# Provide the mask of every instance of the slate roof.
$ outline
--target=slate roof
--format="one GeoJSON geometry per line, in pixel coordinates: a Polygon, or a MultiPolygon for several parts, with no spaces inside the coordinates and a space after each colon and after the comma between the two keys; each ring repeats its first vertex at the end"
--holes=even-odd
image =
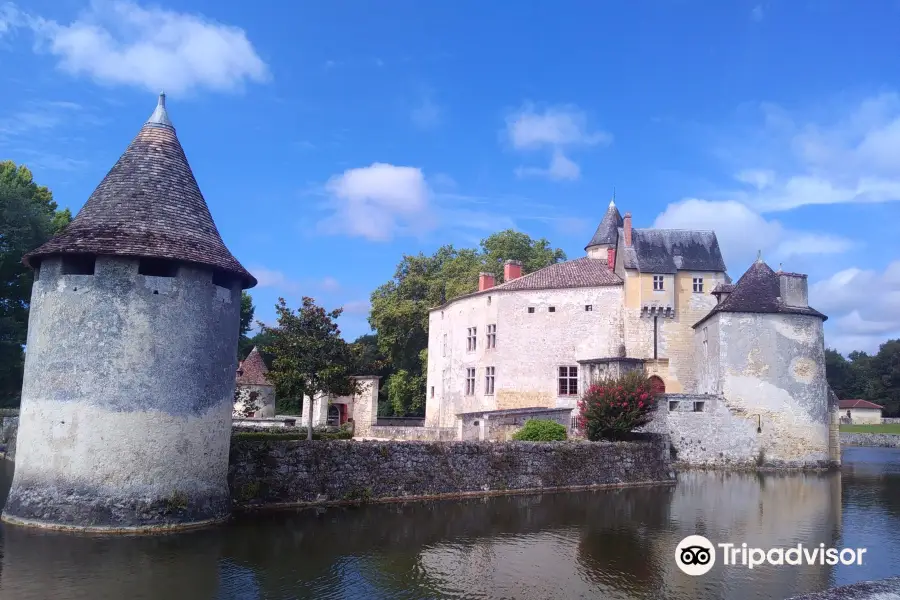
{"type": "Polygon", "coordinates": [[[246,359],[239,364],[236,376],[236,385],[257,385],[270,386],[272,385],[266,377],[268,370],[261,355],[255,346],[246,359]]]}
{"type": "Polygon", "coordinates": [[[26,265],[36,264],[40,258],[53,255],[77,253],[105,255],[162,258],[199,264],[237,276],[245,289],[255,286],[257,281],[232,255],[223,243],[166,111],[165,96],[161,93],[157,108],[66,229],[61,233],[23,258],[26,265]]]}
{"type": "Polygon", "coordinates": [[[622,285],[623,281],[609,268],[606,260],[584,257],[574,260],[553,264],[534,272],[485,290],[459,296],[441,305],[446,306],[457,300],[483,294],[499,291],[558,289],[622,285]]]}
{"type": "Polygon", "coordinates": [[[713,290],[711,290],[711,294],[730,293],[734,291],[735,284],[725,283],[720,283],[715,286],[713,290]]]}
{"type": "MultiPolygon", "coordinates": [[[[623,248],[623,264],[625,268],[636,269],[642,272],[665,274],[673,274],[680,270],[724,272],[726,268],[715,233],[711,231],[677,230],[670,229],[632,229],[632,246],[623,248]]],[[[620,227],[618,235],[624,237],[624,229],[620,227]]]]}
{"type": "Polygon", "coordinates": [[[852,409],[856,408],[867,409],[875,409],[882,410],[883,406],[861,399],[847,399],[839,401],[839,409],[852,409]]]}
{"type": "Polygon", "coordinates": [[[611,201],[607,210],[593,237],[584,249],[597,245],[610,245],[614,246],[617,244],[619,228],[623,226],[623,218],[619,212],[614,202],[615,201],[611,201]]]}
{"type": "Polygon", "coordinates": [[[796,314],[820,317],[823,321],[827,319],[825,315],[810,307],[797,307],[785,305],[780,298],[781,291],[779,275],[761,260],[757,260],[734,285],[733,291],[694,326],[698,326],[713,315],[719,313],[796,314]]]}

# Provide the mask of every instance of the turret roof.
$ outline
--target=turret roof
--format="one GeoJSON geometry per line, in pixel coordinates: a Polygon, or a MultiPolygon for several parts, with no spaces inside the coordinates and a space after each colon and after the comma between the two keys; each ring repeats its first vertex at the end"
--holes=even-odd
{"type": "Polygon", "coordinates": [[[35,265],[43,257],[71,253],[161,258],[199,264],[237,276],[245,289],[255,286],[257,281],[233,256],[224,245],[165,108],[165,94],[160,94],[158,105],[151,116],[66,229],[46,243],[23,258],[26,265],[35,265]]]}
{"type": "Polygon", "coordinates": [[[241,385],[261,385],[270,386],[272,385],[267,376],[268,370],[262,357],[255,346],[245,360],[240,363],[236,378],[236,384],[241,385]]]}
{"type": "Polygon", "coordinates": [[[613,199],[610,204],[594,235],[585,248],[586,249],[598,245],[610,245],[615,246],[617,243],[618,230],[623,224],[623,218],[619,212],[613,199]]]}

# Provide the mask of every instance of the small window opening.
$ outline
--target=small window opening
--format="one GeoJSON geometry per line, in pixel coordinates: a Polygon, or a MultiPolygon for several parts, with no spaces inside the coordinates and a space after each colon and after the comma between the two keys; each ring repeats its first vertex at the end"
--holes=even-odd
{"type": "Polygon", "coordinates": [[[670,401],[669,404],[669,411],[675,411],[678,409],[679,403],[678,401],[670,401]]]}
{"type": "Polygon", "coordinates": [[[35,263],[33,268],[34,270],[34,280],[36,281],[40,280],[40,263],[35,263]]]}
{"type": "Polygon", "coordinates": [[[693,411],[696,412],[703,412],[704,408],[704,401],[695,401],[693,404],[693,411]]]}
{"type": "Polygon", "coordinates": [[[479,426],[479,421],[474,421],[474,426],[479,426]]]}
{"type": "Polygon", "coordinates": [[[170,260],[149,258],[141,258],[139,265],[139,275],[162,277],[177,277],[178,263],[170,260]]]}
{"type": "Polygon", "coordinates": [[[487,299],[487,305],[491,305],[491,296],[488,296],[487,299]]]}
{"type": "Polygon", "coordinates": [[[433,399],[434,395],[434,386],[431,386],[430,389],[430,395],[433,399]]]}
{"type": "Polygon", "coordinates": [[[703,278],[701,277],[696,277],[692,279],[692,288],[694,293],[703,293],[704,289],[703,278]]]}
{"type": "Polygon", "coordinates": [[[592,311],[592,305],[585,305],[585,311],[589,311],[588,312],[592,311]]]}
{"type": "Polygon", "coordinates": [[[95,271],[96,257],[92,255],[68,255],[62,257],[62,274],[67,275],[94,275],[95,271]]]}
{"type": "Polygon", "coordinates": [[[527,312],[530,313],[534,313],[535,311],[534,307],[528,307],[527,312]]]}
{"type": "Polygon", "coordinates": [[[654,291],[664,291],[664,279],[662,275],[653,275],[653,287],[654,291]]]}
{"type": "Polygon", "coordinates": [[[214,285],[227,289],[231,289],[232,281],[232,277],[228,274],[224,272],[219,271],[215,271],[213,274],[212,281],[214,285]]]}
{"type": "Polygon", "coordinates": [[[550,306],[548,309],[549,312],[555,312],[555,308],[554,306],[550,306]]]}

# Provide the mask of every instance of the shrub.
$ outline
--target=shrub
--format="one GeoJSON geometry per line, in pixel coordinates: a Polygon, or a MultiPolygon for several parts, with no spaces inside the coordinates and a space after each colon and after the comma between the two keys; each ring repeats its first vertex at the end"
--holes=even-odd
{"type": "Polygon", "coordinates": [[[529,419],[520,430],[513,435],[513,440],[520,441],[565,441],[567,438],[567,432],[566,427],[554,421],[544,420],[529,419]]]}
{"type": "Polygon", "coordinates": [[[649,379],[642,372],[634,371],[616,379],[607,379],[589,386],[579,403],[579,428],[589,440],[594,441],[602,439],[613,440],[622,439],[635,429],[649,423],[653,418],[657,405],[649,379]]]}

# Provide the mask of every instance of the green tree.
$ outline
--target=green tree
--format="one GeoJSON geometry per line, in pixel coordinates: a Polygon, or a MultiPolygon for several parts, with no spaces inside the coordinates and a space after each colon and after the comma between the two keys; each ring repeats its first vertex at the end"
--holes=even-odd
{"type": "Polygon", "coordinates": [[[483,239],[479,249],[458,249],[448,244],[429,256],[422,253],[403,256],[392,279],[374,291],[371,298],[370,326],[377,334],[378,347],[393,369],[385,386],[391,413],[397,416],[424,415],[429,310],[454,298],[477,290],[479,272],[491,272],[501,279],[505,260],[520,260],[523,264],[523,273],[528,273],[566,259],[564,251],[552,248],[546,239],[535,240],[525,234],[507,229],[483,239]]]}
{"type": "Polygon", "coordinates": [[[12,161],[1,161],[0,166],[0,406],[17,406],[19,401],[24,363],[23,347],[27,338],[28,313],[33,283],[33,272],[21,263],[22,255],[41,245],[72,221],[69,209],[59,211],[49,189],[34,182],[31,172],[24,166],[16,166],[12,161]]]}
{"type": "MultiPolygon", "coordinates": [[[[301,307],[295,311],[287,306],[284,299],[280,297],[277,306],[277,327],[271,327],[261,324],[262,333],[271,334],[271,342],[262,350],[272,356],[272,363],[268,375],[279,397],[297,399],[327,397],[331,395],[352,395],[356,390],[356,383],[351,377],[356,366],[354,354],[349,344],[343,340],[336,321],[342,313],[342,309],[327,311],[309,297],[303,297],[301,307]]],[[[308,425],[307,439],[312,440],[312,410],[306,417],[308,425]]]]}
{"type": "Polygon", "coordinates": [[[253,348],[254,344],[252,339],[247,335],[252,327],[255,310],[251,296],[247,291],[242,291],[240,315],[240,332],[238,344],[238,356],[240,360],[244,360],[253,348]]]}

